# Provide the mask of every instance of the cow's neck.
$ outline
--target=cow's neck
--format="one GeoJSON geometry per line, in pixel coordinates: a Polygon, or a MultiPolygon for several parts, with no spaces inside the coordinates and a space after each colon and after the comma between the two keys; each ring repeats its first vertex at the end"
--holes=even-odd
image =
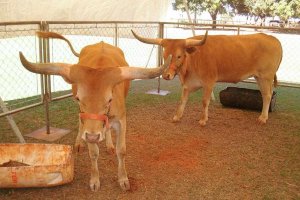
{"type": "Polygon", "coordinates": [[[183,84],[185,79],[184,74],[183,76],[181,72],[178,73],[178,74],[181,84],[183,84]]]}
{"type": "Polygon", "coordinates": [[[187,59],[186,59],[181,67],[178,72],[178,75],[180,80],[182,84],[184,83],[187,75],[187,59]]]}

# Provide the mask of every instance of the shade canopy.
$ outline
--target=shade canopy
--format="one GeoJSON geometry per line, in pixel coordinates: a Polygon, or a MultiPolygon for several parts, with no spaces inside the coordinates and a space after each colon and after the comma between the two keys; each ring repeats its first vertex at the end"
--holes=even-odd
{"type": "Polygon", "coordinates": [[[89,0],[87,1],[77,0],[2,0],[0,2],[0,22],[23,21],[165,21],[167,16],[168,8],[171,4],[171,0],[89,0]]]}

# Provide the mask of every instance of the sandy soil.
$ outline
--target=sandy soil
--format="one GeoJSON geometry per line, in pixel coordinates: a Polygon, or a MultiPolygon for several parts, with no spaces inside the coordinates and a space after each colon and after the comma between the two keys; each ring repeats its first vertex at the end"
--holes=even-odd
{"type": "MultiPolygon", "coordinates": [[[[126,165],[131,185],[131,190],[127,192],[122,192],[117,183],[117,163],[116,156],[106,153],[104,143],[100,143],[100,152],[99,167],[101,175],[101,189],[97,192],[91,192],[88,185],[90,169],[90,162],[87,151],[75,156],[75,177],[73,183],[50,188],[0,189],[0,199],[131,199],[249,199],[295,199],[300,198],[299,167],[299,138],[296,134],[300,129],[300,124],[289,114],[272,112],[267,125],[263,126],[257,124],[258,112],[227,108],[223,108],[220,104],[211,105],[209,120],[206,127],[201,127],[198,123],[200,115],[200,103],[190,103],[186,109],[182,121],[178,123],[172,123],[171,120],[176,108],[176,104],[149,106],[136,106],[127,111],[127,150],[126,165]],[[296,135],[286,133],[286,129],[294,130],[296,135]]],[[[58,142],[66,144],[73,144],[76,131],[70,136],[66,136],[58,142]]]]}

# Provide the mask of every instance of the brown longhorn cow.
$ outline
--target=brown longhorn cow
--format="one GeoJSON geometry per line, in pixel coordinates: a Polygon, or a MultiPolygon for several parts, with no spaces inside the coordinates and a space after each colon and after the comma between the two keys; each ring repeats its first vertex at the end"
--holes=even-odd
{"type": "Polygon", "coordinates": [[[268,112],[273,89],[273,79],[275,87],[277,83],[276,73],[282,60],[282,49],[280,41],[272,36],[261,33],[256,34],[232,36],[222,35],[215,35],[207,36],[207,31],[204,36],[197,36],[185,39],[175,39],[145,38],[141,37],[132,31],[133,35],[140,41],[149,44],[156,44],[164,47],[164,60],[170,55],[173,56],[170,67],[163,73],[163,78],[167,80],[171,80],[178,74],[182,85],[182,94],[179,106],[173,120],[175,122],[179,121],[181,118],[190,93],[197,90],[202,87],[203,91],[202,105],[203,109],[199,122],[201,126],[205,126],[208,119],[208,109],[211,93],[216,82],[223,82],[236,83],[251,77],[255,78],[259,86],[263,100],[263,106],[261,114],[258,119],[258,123],[265,124],[268,118],[268,112]]]}
{"type": "Polygon", "coordinates": [[[49,63],[39,64],[28,62],[20,51],[20,58],[23,66],[30,71],[35,73],[53,75],[58,75],[64,78],[66,82],[72,84],[72,91],[74,96],[78,101],[80,109],[79,118],[79,130],[75,145],[75,149],[80,152],[86,142],[88,146],[89,154],[91,161],[91,170],[90,187],[94,192],[100,188],[99,173],[97,163],[99,152],[97,143],[106,138],[106,145],[109,150],[114,150],[114,146],[111,138],[111,128],[115,129],[116,133],[116,152],[118,160],[118,180],[120,185],[123,190],[128,190],[130,186],[125,167],[125,162],[126,146],[125,142],[126,122],[126,116],[125,99],[128,93],[129,85],[131,79],[148,79],[160,76],[170,62],[171,58],[161,67],[147,69],[136,67],[129,67],[126,61],[122,50],[117,47],[101,42],[84,47],[79,54],[75,52],[70,42],[65,38],[57,33],[49,32],[38,32],[38,37],[65,39],[71,48],[74,55],[79,57],[79,61],[77,64],[55,63],[49,63]]]}

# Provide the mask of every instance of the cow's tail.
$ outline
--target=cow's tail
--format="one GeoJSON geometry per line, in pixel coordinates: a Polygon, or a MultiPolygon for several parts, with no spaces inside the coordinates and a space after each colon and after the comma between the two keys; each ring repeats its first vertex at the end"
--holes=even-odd
{"type": "Polygon", "coordinates": [[[276,73],[274,76],[274,83],[273,81],[274,87],[277,87],[278,83],[276,73]]]}
{"type": "Polygon", "coordinates": [[[77,57],[79,57],[79,53],[76,52],[73,47],[69,40],[62,36],[62,35],[52,32],[43,32],[37,31],[36,33],[38,37],[45,38],[52,38],[61,39],[67,42],[73,54],[77,57]]]}
{"type": "MultiPolygon", "coordinates": [[[[280,48],[280,52],[281,56],[278,62],[277,70],[275,71],[277,71],[281,63],[282,59],[283,52],[282,47],[280,42],[278,41],[280,48]]],[[[276,74],[275,72],[274,78],[274,82],[273,83],[274,87],[277,87],[278,83],[276,74]]]]}

